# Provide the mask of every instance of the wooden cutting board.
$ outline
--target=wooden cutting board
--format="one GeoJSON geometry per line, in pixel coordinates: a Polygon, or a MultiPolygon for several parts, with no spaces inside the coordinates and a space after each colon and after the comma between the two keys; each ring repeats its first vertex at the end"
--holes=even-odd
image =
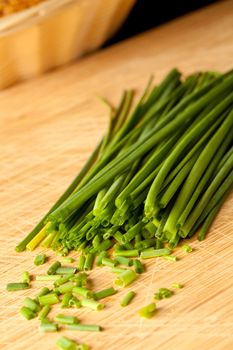
{"type": "MultiPolygon", "coordinates": [[[[56,349],[55,342],[60,334],[41,334],[38,329],[38,320],[26,321],[18,313],[25,295],[35,296],[42,283],[32,282],[33,289],[23,292],[8,293],[4,290],[7,282],[20,280],[22,271],[27,270],[33,274],[39,274],[46,271],[47,266],[37,267],[33,266],[33,258],[40,250],[19,254],[14,251],[15,244],[19,242],[66,187],[83,164],[105,130],[107,122],[107,111],[95,96],[105,96],[115,103],[119,100],[122,90],[127,87],[137,88],[141,92],[152,72],[158,82],[174,65],[186,73],[206,69],[223,71],[233,67],[233,1],[226,1],[207,8],[81,60],[73,65],[34,80],[0,92],[0,134],[1,140],[0,159],[1,163],[0,182],[1,223],[0,266],[2,293],[0,307],[1,328],[0,345],[1,350],[21,350],[56,349]]],[[[232,239],[233,223],[232,215],[233,195],[227,201],[218,216],[206,240],[201,243],[195,239],[190,243],[195,250],[190,254],[185,254],[179,248],[176,253],[180,260],[176,263],[159,259],[147,262],[147,270],[131,288],[137,292],[136,300],[126,308],[120,308],[119,303],[125,290],[106,300],[106,310],[97,312],[79,309],[76,313],[83,323],[101,324],[105,330],[100,333],[65,333],[72,338],[89,343],[93,350],[105,349],[112,350],[174,350],[208,350],[233,350],[233,320],[232,239]],[[170,286],[175,281],[184,284],[184,288],[180,290],[170,299],[158,302],[158,312],[152,320],[143,320],[138,317],[137,310],[151,301],[157,288],[170,286]]],[[[106,268],[99,268],[89,274],[94,281],[94,288],[98,290],[111,285],[114,278],[106,268]]],[[[49,250],[50,261],[54,261],[54,255],[49,250]]]]}

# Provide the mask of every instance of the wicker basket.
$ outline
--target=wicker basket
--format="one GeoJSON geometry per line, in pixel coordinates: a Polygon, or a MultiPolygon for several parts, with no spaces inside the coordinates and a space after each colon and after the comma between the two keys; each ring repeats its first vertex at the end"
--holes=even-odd
{"type": "Polygon", "coordinates": [[[0,19],[0,88],[4,88],[20,80],[27,79],[69,62],[76,58],[101,46],[120,26],[128,14],[136,0],[49,0],[36,6],[12,15],[0,19]]]}

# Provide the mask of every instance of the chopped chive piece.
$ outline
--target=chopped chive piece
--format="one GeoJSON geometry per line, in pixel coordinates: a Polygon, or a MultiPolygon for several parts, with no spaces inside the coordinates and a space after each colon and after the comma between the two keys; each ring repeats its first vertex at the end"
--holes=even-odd
{"type": "Polygon", "coordinates": [[[133,261],[133,263],[135,270],[136,273],[140,274],[144,272],[144,267],[140,260],[136,259],[133,261]]]}
{"type": "Polygon", "coordinates": [[[137,277],[137,275],[135,271],[131,270],[125,270],[125,271],[119,274],[117,279],[115,280],[114,284],[121,287],[125,287],[132,283],[137,277]]]}
{"type": "Polygon", "coordinates": [[[93,253],[88,253],[86,257],[86,260],[84,266],[84,271],[87,271],[92,270],[95,256],[93,253]]]}
{"type": "Polygon", "coordinates": [[[62,276],[58,275],[37,275],[35,279],[37,280],[35,281],[55,281],[57,280],[62,276]]]}
{"type": "Polygon", "coordinates": [[[22,282],[24,283],[28,283],[29,284],[31,280],[31,279],[30,275],[28,271],[24,271],[22,274],[22,282]]]}
{"type": "Polygon", "coordinates": [[[83,299],[82,301],[81,299],[81,304],[84,308],[85,307],[92,309],[96,311],[99,311],[103,309],[104,308],[104,304],[102,304],[97,301],[90,299],[83,299]]]}
{"type": "Polygon", "coordinates": [[[158,292],[155,293],[154,296],[155,299],[160,300],[165,298],[169,298],[173,295],[173,291],[170,290],[166,288],[159,288],[158,292]]]}
{"type": "Polygon", "coordinates": [[[41,321],[45,319],[49,312],[50,312],[51,308],[49,305],[45,305],[41,310],[38,315],[39,320],[41,320],[41,321]]]}
{"type": "Polygon", "coordinates": [[[105,251],[102,252],[97,256],[96,263],[97,266],[102,266],[102,260],[103,258],[107,258],[108,257],[108,253],[105,251]]]}
{"type": "Polygon", "coordinates": [[[32,299],[28,297],[26,297],[23,302],[23,305],[34,312],[38,312],[40,310],[40,306],[32,299]]]}
{"type": "Polygon", "coordinates": [[[52,275],[56,274],[57,269],[60,267],[61,267],[61,263],[58,261],[57,261],[53,263],[49,268],[47,272],[48,275],[52,275]]]}
{"type": "Polygon", "coordinates": [[[64,294],[61,304],[61,308],[68,308],[70,306],[69,303],[69,302],[72,298],[72,294],[71,293],[67,293],[65,294],[64,294]]]}
{"type": "Polygon", "coordinates": [[[76,316],[65,315],[63,314],[59,314],[54,317],[55,322],[58,322],[59,323],[68,325],[77,324],[79,321],[76,316]]]}
{"type": "Polygon", "coordinates": [[[42,265],[46,262],[47,258],[45,254],[39,254],[41,255],[37,255],[34,260],[34,265],[38,266],[41,265],[42,265]]]}
{"type": "Polygon", "coordinates": [[[77,346],[76,342],[73,341],[66,337],[63,336],[61,337],[57,340],[56,344],[60,350],[77,350],[77,346]]]}
{"type": "Polygon", "coordinates": [[[36,317],[36,314],[30,309],[24,306],[20,309],[20,311],[21,315],[28,320],[32,319],[36,317]]]}
{"type": "Polygon", "coordinates": [[[60,267],[56,270],[56,274],[63,275],[70,274],[68,275],[72,274],[75,274],[77,270],[75,267],[60,267]]]}
{"type": "Polygon", "coordinates": [[[117,290],[116,290],[112,287],[108,288],[107,288],[98,292],[96,292],[94,293],[94,297],[97,301],[98,300],[105,298],[109,296],[111,296],[117,293],[117,290]]]}
{"type": "Polygon", "coordinates": [[[50,293],[39,297],[38,298],[40,305],[44,306],[45,305],[51,305],[59,303],[60,301],[58,297],[55,293],[50,293]]]}
{"type": "Polygon", "coordinates": [[[128,266],[128,267],[133,265],[133,260],[126,258],[128,257],[122,256],[116,256],[115,259],[119,264],[123,265],[128,266]]]}
{"type": "Polygon", "coordinates": [[[92,298],[94,294],[94,292],[86,288],[80,287],[73,287],[73,293],[83,296],[86,298],[92,298]]]}
{"type": "Polygon", "coordinates": [[[102,265],[111,267],[115,267],[118,263],[117,261],[104,257],[102,259],[102,265]]]}
{"type": "Polygon", "coordinates": [[[73,297],[69,300],[69,306],[72,307],[80,308],[81,307],[81,303],[75,296],[71,296],[73,297]]]}
{"type": "Polygon", "coordinates": [[[166,260],[173,261],[177,261],[177,257],[173,255],[166,255],[162,257],[166,260]]]}
{"type": "Polygon", "coordinates": [[[101,327],[97,325],[81,324],[73,324],[68,326],[67,325],[66,329],[71,330],[86,331],[90,331],[97,332],[101,331],[101,327]]]}
{"type": "Polygon", "coordinates": [[[79,271],[83,271],[84,270],[85,260],[86,262],[86,257],[83,255],[81,255],[79,259],[78,269],[79,271]]]}
{"type": "Polygon", "coordinates": [[[149,318],[153,317],[154,314],[156,310],[156,304],[154,303],[152,303],[144,307],[139,310],[139,314],[140,316],[145,318],[149,318]]]}
{"type": "Polygon", "coordinates": [[[112,269],[111,267],[111,272],[119,274],[127,270],[128,269],[123,268],[113,267],[112,269]]]}
{"type": "Polygon", "coordinates": [[[69,292],[73,292],[72,291],[74,287],[74,284],[72,282],[68,282],[63,284],[58,287],[57,286],[57,291],[58,289],[59,293],[64,294],[69,292]]]}
{"type": "Polygon", "coordinates": [[[176,289],[180,289],[183,288],[183,285],[179,283],[173,283],[172,286],[172,288],[176,289]]]}
{"type": "Polygon", "coordinates": [[[137,294],[133,291],[130,291],[126,294],[125,294],[120,304],[123,307],[127,306],[133,299],[136,295],[137,294]]]}
{"type": "Polygon", "coordinates": [[[187,253],[193,252],[191,251],[193,250],[191,246],[187,244],[184,244],[182,247],[183,250],[187,253]]]}
{"type": "Polygon", "coordinates": [[[166,255],[164,256],[171,254],[171,250],[167,248],[163,248],[161,249],[156,249],[152,250],[144,251],[141,252],[140,257],[143,259],[147,259],[157,257],[163,256],[166,255]]]}
{"type": "Polygon", "coordinates": [[[77,348],[77,350],[89,350],[90,348],[87,344],[83,343],[84,344],[79,344],[77,348]]]}
{"type": "Polygon", "coordinates": [[[136,249],[133,249],[129,250],[118,250],[116,251],[115,249],[114,253],[114,257],[115,256],[118,257],[116,256],[132,257],[138,257],[139,255],[139,251],[136,249]]]}
{"type": "Polygon", "coordinates": [[[71,257],[64,257],[60,259],[62,263],[73,263],[75,260],[71,257]]]}
{"type": "Polygon", "coordinates": [[[43,287],[40,291],[36,297],[37,300],[38,298],[39,297],[45,295],[51,292],[49,288],[45,287],[43,287]]]}
{"type": "Polygon", "coordinates": [[[68,275],[61,277],[54,282],[54,286],[57,287],[58,287],[67,282],[70,280],[71,280],[72,276],[73,278],[74,276],[75,275],[72,274],[68,275]]]}
{"type": "Polygon", "coordinates": [[[40,325],[40,330],[43,332],[57,332],[58,330],[58,325],[54,323],[43,320],[40,325]]]}
{"type": "Polygon", "coordinates": [[[26,289],[30,288],[29,284],[25,282],[21,282],[17,283],[8,283],[6,287],[6,290],[9,291],[17,291],[26,289]]]}

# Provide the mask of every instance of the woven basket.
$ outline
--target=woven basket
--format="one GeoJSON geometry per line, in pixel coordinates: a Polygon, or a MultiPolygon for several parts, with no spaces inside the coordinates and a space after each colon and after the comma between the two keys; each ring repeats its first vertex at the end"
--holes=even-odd
{"type": "Polygon", "coordinates": [[[86,53],[94,50],[101,46],[105,41],[113,35],[125,19],[136,0],[48,0],[28,9],[12,15],[0,19],[0,88],[4,88],[18,81],[30,78],[54,68],[65,64],[86,53]]]}

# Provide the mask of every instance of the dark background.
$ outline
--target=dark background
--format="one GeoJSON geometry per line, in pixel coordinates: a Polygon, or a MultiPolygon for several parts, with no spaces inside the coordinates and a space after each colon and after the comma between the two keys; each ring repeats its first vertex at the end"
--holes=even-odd
{"type": "Polygon", "coordinates": [[[135,5],[126,21],[120,30],[106,45],[109,45],[154,27],[190,12],[198,9],[202,7],[207,6],[218,1],[219,0],[137,0],[136,5],[135,5]]]}

